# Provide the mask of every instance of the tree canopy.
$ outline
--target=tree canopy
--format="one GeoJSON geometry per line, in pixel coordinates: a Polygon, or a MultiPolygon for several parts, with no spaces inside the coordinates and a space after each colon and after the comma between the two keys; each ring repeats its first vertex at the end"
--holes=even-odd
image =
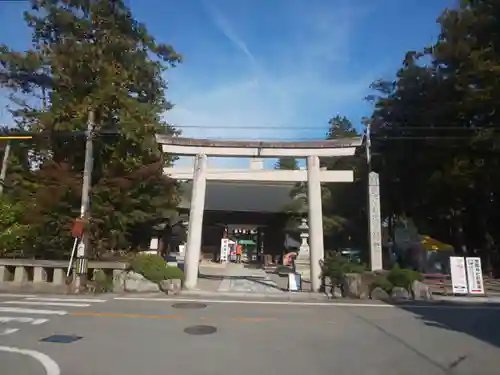
{"type": "MultiPolygon", "coordinates": [[[[498,245],[500,238],[497,229],[500,201],[499,135],[500,63],[500,4],[495,0],[463,1],[456,8],[444,10],[438,21],[442,31],[433,45],[423,47],[421,51],[409,51],[394,80],[380,80],[371,85],[375,93],[368,98],[375,106],[370,118],[373,152],[373,169],[380,173],[383,216],[407,215],[413,218],[421,233],[429,234],[454,245],[458,252],[481,255],[488,266],[498,260],[498,245]]],[[[343,199],[345,192],[336,199],[343,199]]]]}
{"type": "Polygon", "coordinates": [[[298,170],[299,166],[297,161],[295,157],[282,157],[280,158],[279,158],[275,165],[275,169],[282,170],[298,170]]]}
{"type": "Polygon", "coordinates": [[[18,128],[42,134],[26,151],[26,145],[16,145],[18,158],[29,158],[18,174],[9,173],[7,184],[17,189],[6,189],[6,197],[21,196],[26,209],[20,220],[21,224],[30,226],[22,247],[25,256],[34,256],[53,251],[52,257],[63,257],[71,250],[70,224],[79,213],[85,141],[81,131],[85,130],[90,110],[95,114],[94,166],[91,195],[92,219],[90,224],[93,246],[97,255],[100,250],[139,246],[147,233],[137,236],[144,224],[164,219],[176,205],[176,185],[162,175],[163,167],[172,161],[163,157],[155,142],[154,133],[171,133],[175,131],[162,120],[163,113],[172,107],[165,97],[167,85],[164,76],[166,69],[181,62],[181,57],[171,46],[157,42],[144,25],[135,19],[124,1],[94,0],[49,1],[36,0],[25,14],[25,22],[32,31],[33,48],[26,52],[13,51],[4,45],[0,47],[0,84],[11,91],[12,111],[18,128]]]}
{"type": "MultiPolygon", "coordinates": [[[[135,19],[123,0],[37,0],[25,16],[25,22],[32,30],[33,48],[26,52],[13,51],[7,46],[0,46],[0,85],[11,92],[12,110],[19,131],[26,130],[41,135],[29,142],[12,143],[9,171],[0,205],[0,244],[3,250],[15,249],[18,256],[65,257],[71,248],[70,223],[79,213],[84,152],[84,133],[90,110],[95,114],[95,164],[91,195],[92,207],[91,234],[96,255],[103,249],[138,248],[147,236],[146,229],[170,216],[177,203],[177,185],[162,175],[162,168],[173,160],[162,156],[155,143],[154,133],[176,133],[161,117],[171,106],[167,99],[165,72],[183,60],[172,46],[157,42],[144,25],[135,19]]],[[[409,215],[422,233],[452,244],[464,254],[480,254],[487,265],[500,265],[498,224],[500,220],[500,110],[500,2],[493,0],[463,0],[455,8],[445,10],[439,18],[440,35],[432,44],[407,53],[394,79],[381,79],[370,85],[374,93],[367,98],[373,105],[373,113],[363,122],[370,125],[372,144],[372,168],[380,174],[382,215],[390,220],[397,215],[409,215]]],[[[355,171],[355,184],[325,184],[322,189],[326,246],[358,245],[367,246],[367,165],[364,153],[355,156],[321,160],[326,169],[350,169],[355,171]]],[[[328,123],[327,139],[357,136],[363,133],[347,118],[337,114],[328,123]]],[[[307,189],[300,183],[291,194],[297,198],[292,209],[301,215],[305,212],[307,189]]],[[[295,158],[281,158],[276,165],[276,169],[299,169],[295,158]]]]}

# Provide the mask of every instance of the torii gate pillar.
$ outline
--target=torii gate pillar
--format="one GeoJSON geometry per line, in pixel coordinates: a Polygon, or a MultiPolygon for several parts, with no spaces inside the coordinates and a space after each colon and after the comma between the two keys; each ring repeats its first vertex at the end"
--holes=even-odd
{"type": "Polygon", "coordinates": [[[185,277],[184,284],[184,289],[195,289],[197,284],[201,247],[202,231],[204,211],[206,187],[207,156],[203,154],[197,154],[195,158],[192,193],[188,226],[187,250],[185,255],[184,266],[185,277]]]}
{"type": "Polygon", "coordinates": [[[188,238],[185,259],[185,276],[184,289],[196,289],[201,249],[202,227],[205,202],[206,180],[284,181],[297,182],[307,181],[308,190],[310,255],[310,278],[312,291],[319,291],[321,286],[321,261],[324,257],[323,228],[321,182],[354,182],[353,171],[321,171],[319,157],[338,157],[354,155],[357,147],[361,145],[362,141],[360,137],[312,142],[277,142],[255,141],[218,141],[212,140],[183,138],[157,134],[156,138],[165,153],[180,155],[195,156],[195,162],[194,171],[176,172],[175,168],[165,168],[164,173],[178,179],[193,179],[193,184],[188,231],[188,238]],[[267,170],[239,170],[233,171],[217,170],[211,171],[207,169],[207,156],[225,157],[270,158],[289,156],[300,158],[307,158],[307,171],[267,170]]]}
{"type": "Polygon", "coordinates": [[[324,257],[323,225],[321,185],[320,174],[320,164],[318,156],[307,156],[307,174],[308,178],[307,182],[308,190],[308,211],[309,231],[310,253],[310,274],[311,290],[315,292],[320,291],[321,285],[321,269],[320,265],[324,257]]]}

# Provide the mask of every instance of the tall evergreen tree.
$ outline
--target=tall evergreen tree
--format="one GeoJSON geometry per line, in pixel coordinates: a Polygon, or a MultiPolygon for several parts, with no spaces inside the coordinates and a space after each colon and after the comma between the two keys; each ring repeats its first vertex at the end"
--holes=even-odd
{"type": "Polygon", "coordinates": [[[275,169],[282,170],[298,170],[299,166],[296,158],[294,157],[282,157],[280,158],[279,158],[275,165],[275,169]]]}
{"type": "Polygon", "coordinates": [[[176,204],[176,186],[162,175],[162,169],[171,159],[163,157],[155,142],[154,134],[175,132],[162,119],[163,113],[172,107],[165,97],[167,85],[163,75],[167,68],[180,62],[181,58],[171,46],[159,43],[148,32],[146,26],[135,19],[123,0],[33,0],[31,11],[25,13],[25,21],[32,30],[33,49],[25,53],[13,51],[6,46],[0,46],[0,83],[13,91],[12,99],[17,106],[13,112],[19,127],[45,134],[32,153],[40,162],[38,171],[26,172],[24,179],[33,181],[25,190],[31,208],[23,219],[32,229],[26,250],[34,255],[41,255],[47,247],[57,251],[53,256],[63,256],[70,248],[69,226],[72,218],[78,215],[84,154],[84,137],[58,136],[60,131],[85,131],[89,110],[95,113],[95,129],[98,135],[111,130],[116,136],[97,136],[95,143],[94,175],[91,196],[92,221],[90,231],[96,252],[139,246],[141,241],[134,234],[146,224],[165,217],[176,204]],[[33,106],[33,100],[23,100],[36,95],[41,98],[39,105],[33,106]]]}

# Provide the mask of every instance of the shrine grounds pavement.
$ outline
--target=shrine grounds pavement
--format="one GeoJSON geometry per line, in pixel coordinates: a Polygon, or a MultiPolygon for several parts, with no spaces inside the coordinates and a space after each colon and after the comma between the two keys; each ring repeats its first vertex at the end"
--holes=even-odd
{"type": "Polygon", "coordinates": [[[460,304],[447,303],[390,305],[381,303],[316,301],[302,302],[219,298],[209,299],[102,295],[93,297],[0,294],[0,374],[46,375],[130,375],[145,374],[226,375],[284,374],[291,375],[351,375],[356,374],[379,375],[418,375],[425,374],[490,375],[497,374],[500,367],[500,304],[460,304]],[[45,337],[57,342],[44,342],[45,337]]]}

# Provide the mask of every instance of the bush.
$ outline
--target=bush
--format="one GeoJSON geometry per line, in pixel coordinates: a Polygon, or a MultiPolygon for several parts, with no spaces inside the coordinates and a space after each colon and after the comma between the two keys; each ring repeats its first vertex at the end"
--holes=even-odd
{"type": "Polygon", "coordinates": [[[184,273],[179,267],[175,266],[167,266],[165,275],[165,279],[171,280],[173,279],[177,279],[184,280],[184,273]]]}
{"type": "Polygon", "coordinates": [[[113,278],[108,276],[104,271],[100,269],[96,269],[95,271],[94,269],[94,277],[93,281],[94,287],[94,292],[98,293],[102,293],[111,292],[113,289],[113,278]]]}
{"type": "Polygon", "coordinates": [[[182,270],[174,266],[168,266],[162,257],[156,255],[142,254],[132,258],[130,266],[131,270],[142,275],[147,279],[153,282],[158,283],[163,280],[172,279],[183,279],[184,277],[182,270]]]}
{"type": "Polygon", "coordinates": [[[333,284],[341,284],[346,274],[351,273],[362,273],[366,271],[366,266],[362,264],[350,262],[348,259],[339,255],[332,255],[326,259],[323,265],[322,270],[322,276],[331,278],[333,284]]]}
{"type": "Polygon", "coordinates": [[[370,286],[370,290],[369,288],[370,295],[375,288],[380,288],[386,292],[390,295],[394,286],[389,279],[385,276],[378,276],[375,280],[370,286]]]}
{"type": "Polygon", "coordinates": [[[396,266],[391,270],[387,276],[388,281],[394,286],[399,287],[405,288],[407,291],[411,291],[411,287],[414,281],[422,281],[423,277],[420,273],[411,269],[403,269],[396,266]]]}
{"type": "Polygon", "coordinates": [[[165,279],[167,265],[163,258],[157,255],[141,254],[133,258],[130,265],[133,271],[142,275],[149,280],[157,283],[165,279]]]}

